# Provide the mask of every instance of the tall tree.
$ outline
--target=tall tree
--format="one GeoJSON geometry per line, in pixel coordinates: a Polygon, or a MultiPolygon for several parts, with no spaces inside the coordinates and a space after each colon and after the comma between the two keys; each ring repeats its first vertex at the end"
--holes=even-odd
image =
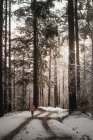
{"type": "Polygon", "coordinates": [[[4,114],[4,112],[3,108],[4,110],[3,105],[3,94],[2,81],[2,44],[3,46],[2,39],[3,25],[3,0],[0,0],[0,116],[1,118],[4,114]]]}
{"type": "Polygon", "coordinates": [[[7,41],[8,43],[7,37],[8,39],[7,26],[8,26],[7,23],[8,11],[8,7],[7,9],[8,5],[7,0],[5,0],[5,41],[4,54],[4,111],[7,112],[7,101],[8,103],[7,98],[7,41]]]}
{"type": "Polygon", "coordinates": [[[55,48],[54,62],[54,106],[57,107],[58,105],[58,91],[57,78],[57,53],[56,55],[57,49],[55,48]]]}
{"type": "Polygon", "coordinates": [[[11,0],[9,0],[9,79],[8,83],[9,93],[9,99],[8,110],[10,113],[11,109],[12,105],[11,106],[12,99],[11,86],[11,0]]]}
{"type": "MultiPolygon", "coordinates": [[[[91,83],[90,92],[91,100],[90,98],[91,102],[91,105],[93,105],[93,76],[91,76],[91,83]]],[[[91,68],[92,74],[93,72],[93,36],[92,38],[92,57],[91,68]]]]}
{"type": "Polygon", "coordinates": [[[76,70],[76,83],[77,97],[78,102],[79,104],[80,96],[80,66],[79,53],[79,35],[78,31],[79,33],[78,28],[78,18],[77,5],[77,0],[75,0],[75,35],[76,49],[76,67],[77,65],[76,70]]]}
{"type": "Polygon", "coordinates": [[[33,38],[34,38],[33,41],[34,48],[33,53],[34,63],[33,78],[33,102],[36,108],[37,108],[39,104],[39,99],[38,101],[39,97],[38,82],[38,50],[37,46],[38,48],[37,43],[37,10],[36,9],[37,5],[37,1],[35,0],[31,1],[33,2],[34,9],[33,14],[33,19],[34,17],[33,22],[34,35],[33,38]]]}
{"type": "Polygon", "coordinates": [[[68,64],[69,62],[68,69],[68,84],[69,98],[69,111],[72,111],[76,109],[77,108],[76,99],[76,91],[75,76],[75,52],[74,37],[74,7],[73,0],[68,0],[68,24],[69,28],[68,26],[69,34],[69,60],[68,64]]]}
{"type": "MultiPolygon", "coordinates": [[[[51,46],[49,49],[49,81],[51,81],[51,46]]],[[[50,106],[50,101],[51,89],[51,85],[49,83],[48,94],[48,106],[50,106]]]]}

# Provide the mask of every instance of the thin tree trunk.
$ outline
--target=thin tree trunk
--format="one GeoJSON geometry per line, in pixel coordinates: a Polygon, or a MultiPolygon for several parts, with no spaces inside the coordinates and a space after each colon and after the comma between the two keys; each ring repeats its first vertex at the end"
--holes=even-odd
{"type": "Polygon", "coordinates": [[[7,76],[8,78],[7,73],[7,0],[5,0],[5,44],[4,57],[4,108],[5,114],[8,110],[8,107],[7,109],[8,106],[7,107],[8,104],[7,91],[7,76]]]}
{"type": "Polygon", "coordinates": [[[24,69],[25,71],[24,64],[24,53],[23,56],[23,61],[22,74],[22,108],[21,108],[23,112],[25,108],[25,87],[24,74],[24,69]]]}
{"type": "Polygon", "coordinates": [[[3,94],[2,81],[2,48],[3,44],[2,39],[2,35],[3,29],[2,31],[3,27],[3,0],[0,0],[0,117],[4,116],[4,112],[3,99],[3,94]]]}
{"type": "Polygon", "coordinates": [[[79,41],[78,28],[78,21],[77,8],[77,0],[75,0],[75,34],[76,48],[76,66],[77,64],[76,71],[76,84],[77,88],[76,86],[77,92],[77,97],[78,103],[79,105],[80,95],[80,66],[79,53],[79,41]]]}
{"type": "Polygon", "coordinates": [[[58,104],[60,107],[60,80],[59,82],[59,89],[58,100],[58,104]]]}
{"type": "Polygon", "coordinates": [[[68,23],[69,29],[68,27],[69,33],[69,60],[68,64],[69,62],[68,71],[68,85],[69,99],[69,110],[70,112],[76,109],[77,108],[76,101],[76,91],[75,76],[75,54],[74,39],[74,11],[73,4],[73,0],[68,0],[68,23]]]}
{"type": "Polygon", "coordinates": [[[57,107],[58,105],[58,93],[57,80],[57,64],[56,57],[55,55],[54,62],[54,106],[57,107]]]}
{"type": "Polygon", "coordinates": [[[38,83],[38,55],[37,40],[37,24],[36,9],[36,0],[32,1],[34,2],[34,11],[33,18],[34,16],[33,23],[34,35],[34,39],[33,43],[34,47],[33,53],[34,63],[33,78],[33,102],[36,108],[38,107],[39,103],[39,98],[38,83]]]}
{"type": "Polygon", "coordinates": [[[65,96],[64,91],[64,68],[63,70],[63,79],[62,77],[63,86],[62,90],[63,94],[63,110],[64,108],[64,100],[65,96]]]}
{"type": "Polygon", "coordinates": [[[13,85],[13,108],[15,111],[16,107],[16,101],[15,97],[16,99],[15,87],[15,50],[14,53],[14,72],[13,85]]]}
{"type": "Polygon", "coordinates": [[[11,104],[12,100],[11,85],[11,0],[9,0],[9,79],[8,83],[9,93],[9,103],[8,107],[9,113],[12,109],[12,102],[11,104]]]}
{"type": "MultiPolygon", "coordinates": [[[[51,84],[51,48],[50,46],[49,55],[49,80],[51,84]]],[[[48,94],[48,106],[50,106],[50,99],[51,89],[51,85],[49,83],[48,94]]]]}
{"type": "Polygon", "coordinates": [[[83,76],[84,79],[83,86],[84,84],[83,89],[83,95],[85,95],[86,91],[86,68],[85,63],[86,55],[85,42],[84,45],[84,62],[83,60],[84,65],[84,69],[83,76]]]}
{"type": "Polygon", "coordinates": [[[39,90],[40,98],[39,96],[40,101],[39,99],[39,104],[41,107],[42,97],[42,87],[40,85],[39,90]]]}
{"type": "Polygon", "coordinates": [[[44,106],[44,98],[43,87],[42,88],[42,106],[44,106]]]}
{"type": "MultiPolygon", "coordinates": [[[[91,76],[91,81],[90,94],[90,98],[91,96],[90,101],[92,107],[93,105],[93,76],[91,76]]],[[[93,36],[92,38],[92,57],[91,68],[92,74],[93,72],[93,36]]]]}

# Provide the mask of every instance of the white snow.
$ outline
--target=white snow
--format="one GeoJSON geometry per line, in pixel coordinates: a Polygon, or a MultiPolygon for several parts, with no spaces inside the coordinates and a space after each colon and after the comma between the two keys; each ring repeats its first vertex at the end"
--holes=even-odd
{"type": "Polygon", "coordinates": [[[68,115],[68,109],[64,109],[57,107],[56,108],[52,107],[38,107],[41,109],[45,111],[49,111],[47,112],[51,111],[49,112],[55,112],[49,116],[47,117],[52,118],[63,118],[63,117],[68,115]]]}
{"type": "MultiPolygon", "coordinates": [[[[44,127],[42,123],[41,117],[43,117],[47,115],[51,112],[50,119],[48,119],[48,124],[49,126],[56,135],[60,137],[62,136],[63,138],[65,135],[69,135],[73,136],[74,140],[93,140],[93,120],[92,118],[87,116],[87,115],[82,114],[81,112],[77,112],[68,117],[61,122],[60,122],[56,119],[60,117],[60,119],[65,116],[68,115],[68,110],[66,110],[59,108],[46,107],[42,109],[47,111],[45,112],[43,112],[42,115],[39,115],[38,119],[32,119],[29,124],[27,124],[13,140],[30,140],[34,140],[38,138],[42,138],[42,139],[46,137],[50,137],[50,135],[44,127]],[[40,120],[39,118],[40,116],[40,120]]],[[[29,111],[25,111],[23,112],[19,112],[8,114],[1,118],[0,119],[0,140],[1,140],[3,136],[5,136],[15,129],[16,128],[23,122],[28,118],[31,117],[31,113],[29,111]]],[[[41,112],[39,111],[35,111],[34,115],[38,114],[41,112]]],[[[41,106],[40,108],[42,108],[41,106]]]]}
{"type": "Polygon", "coordinates": [[[38,118],[42,118],[49,114],[49,112],[45,112],[40,115],[38,115],[38,118]]]}
{"type": "Polygon", "coordinates": [[[41,107],[37,107],[39,108],[46,111],[59,112],[67,112],[69,110],[67,109],[63,109],[59,107],[54,107],[56,108],[52,107],[45,107],[39,106],[41,107]]]}
{"type": "Polygon", "coordinates": [[[32,120],[23,130],[22,128],[21,132],[12,140],[34,140],[38,138],[43,138],[50,137],[50,136],[46,130],[44,128],[42,124],[42,121],[37,119],[32,120]]]}
{"type": "Polygon", "coordinates": [[[48,124],[50,128],[54,131],[56,135],[60,137],[63,136],[72,135],[72,131],[60,122],[56,120],[52,119],[48,121],[48,124]]]}
{"type": "MultiPolygon", "coordinates": [[[[22,112],[10,113],[1,118],[0,119],[0,139],[11,132],[13,130],[18,127],[21,123],[25,121],[25,119],[31,116],[31,113],[29,111],[26,111],[22,112]]],[[[40,113],[40,111],[37,111],[33,114],[36,115],[40,113]]]]}
{"type": "Polygon", "coordinates": [[[74,136],[78,139],[83,138],[81,139],[87,140],[91,140],[87,138],[90,137],[91,139],[92,140],[93,140],[93,119],[91,119],[86,115],[82,114],[80,115],[73,115],[64,120],[63,123],[66,127],[70,129],[70,132],[71,130],[73,134],[74,132],[74,136]]]}

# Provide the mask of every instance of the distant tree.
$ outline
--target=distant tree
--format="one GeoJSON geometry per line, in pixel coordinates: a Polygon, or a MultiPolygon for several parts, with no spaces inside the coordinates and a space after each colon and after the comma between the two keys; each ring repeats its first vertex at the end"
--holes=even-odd
{"type": "MultiPolygon", "coordinates": [[[[50,46],[49,53],[49,81],[51,81],[51,57],[52,59],[51,52],[51,48],[50,46]]],[[[50,101],[51,89],[51,85],[49,83],[48,94],[48,106],[50,106],[50,101]]]]}
{"type": "Polygon", "coordinates": [[[17,105],[16,104],[15,99],[17,99],[17,101],[19,104],[19,109],[21,110],[25,110],[27,106],[26,103],[27,103],[26,101],[27,93],[27,89],[28,83],[29,85],[32,81],[31,77],[32,73],[31,67],[32,65],[32,54],[30,57],[29,54],[33,51],[30,48],[29,42],[30,44],[30,39],[29,39],[24,36],[20,37],[20,36],[17,37],[12,40],[12,42],[14,45],[12,48],[12,65],[13,69],[12,71],[13,75],[12,73],[14,80],[13,78],[14,82],[13,87],[14,88],[13,95],[14,99],[13,100],[14,108],[13,106],[14,110],[17,105]],[[20,95],[19,96],[17,92],[16,94],[16,90],[18,87],[19,86],[21,87],[17,90],[20,91],[20,95]]]}
{"type": "Polygon", "coordinates": [[[55,48],[55,50],[54,54],[55,52],[54,57],[54,106],[57,107],[58,105],[58,85],[57,72],[57,48],[55,48]]]}

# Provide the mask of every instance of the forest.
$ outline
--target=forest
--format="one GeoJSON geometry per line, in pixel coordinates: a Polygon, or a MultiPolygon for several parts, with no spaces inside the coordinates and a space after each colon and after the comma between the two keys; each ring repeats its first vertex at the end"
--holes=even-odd
{"type": "Polygon", "coordinates": [[[80,110],[84,112],[90,111],[93,115],[93,1],[91,0],[54,0],[4,0],[0,0],[0,117],[4,116],[4,114],[11,112],[28,110],[29,106],[33,103],[37,109],[40,106],[44,106],[59,107],[65,109],[69,109],[69,114],[76,110],[80,110]]]}

